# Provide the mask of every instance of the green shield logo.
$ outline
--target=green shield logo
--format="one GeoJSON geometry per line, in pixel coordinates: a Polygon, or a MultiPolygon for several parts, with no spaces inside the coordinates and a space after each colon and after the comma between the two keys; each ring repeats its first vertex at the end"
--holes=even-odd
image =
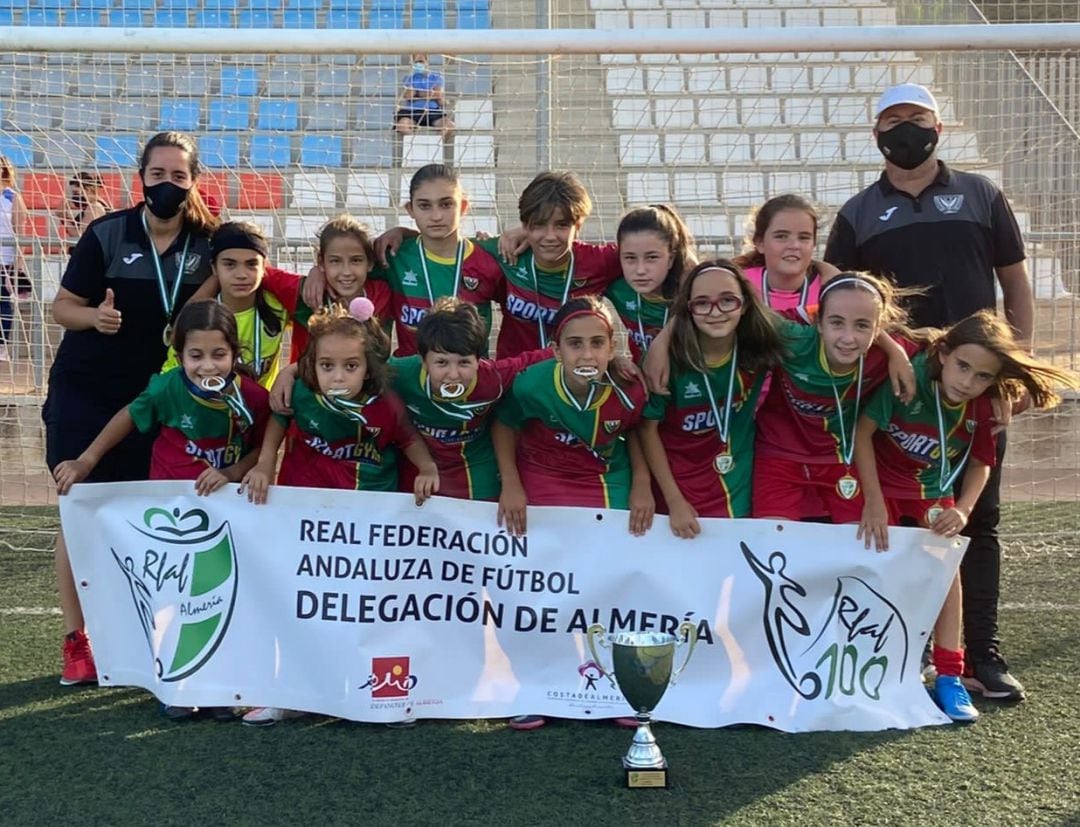
{"type": "Polygon", "coordinates": [[[237,592],[237,556],[228,521],[212,529],[207,513],[197,508],[182,514],[179,509],[152,508],[145,511],[140,525],[129,523],[140,536],[136,550],[122,554],[112,549],[113,556],[125,577],[159,677],[162,681],[178,681],[195,673],[209,660],[222,642],[231,620],[237,592]]]}

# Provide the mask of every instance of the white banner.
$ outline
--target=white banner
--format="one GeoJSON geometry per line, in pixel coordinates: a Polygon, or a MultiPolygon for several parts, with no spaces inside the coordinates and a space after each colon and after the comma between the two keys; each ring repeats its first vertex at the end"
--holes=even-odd
{"type": "Polygon", "coordinates": [[[855,527],[745,520],[703,520],[703,534],[691,542],[674,538],[662,516],[643,539],[628,534],[626,512],[530,507],[528,537],[512,538],[497,529],[494,504],[435,498],[417,509],[411,496],[273,487],[267,506],[252,506],[232,485],[205,499],[194,496],[190,482],[82,484],[60,500],[64,530],[102,684],[142,686],[166,703],[188,706],[275,706],[379,723],[414,718],[481,718],[533,713],[566,718],[601,718],[629,714],[620,690],[597,667],[587,645],[586,628],[600,622],[610,631],[673,631],[687,618],[698,626],[698,643],[681,678],[661,699],[654,718],[702,728],[749,722],[788,731],[902,728],[947,722],[920,685],[920,655],[967,543],[915,529],[890,529],[890,552],[867,551],[855,539],[855,527]]]}

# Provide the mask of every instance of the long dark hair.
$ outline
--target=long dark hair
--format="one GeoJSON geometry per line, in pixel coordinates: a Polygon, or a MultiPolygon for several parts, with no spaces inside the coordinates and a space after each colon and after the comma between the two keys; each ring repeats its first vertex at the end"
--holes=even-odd
{"type": "Polygon", "coordinates": [[[169,131],[156,134],[147,142],[140,157],[139,168],[140,179],[144,175],[153,150],[160,147],[176,147],[188,154],[188,165],[193,184],[182,209],[184,223],[199,233],[211,234],[219,225],[220,220],[212,214],[204,201],[198,188],[198,180],[201,170],[197,146],[194,138],[182,132],[169,131]]]}
{"type": "Polygon", "coordinates": [[[704,273],[717,269],[727,272],[736,279],[745,308],[734,333],[739,347],[739,367],[754,372],[769,369],[780,364],[784,349],[782,339],[773,321],[773,317],[739,267],[727,258],[700,262],[683,280],[676,295],[672,312],[674,324],[670,352],[671,358],[680,369],[707,372],[707,366],[700,340],[700,335],[689,308],[689,304],[695,282],[704,273]]]}

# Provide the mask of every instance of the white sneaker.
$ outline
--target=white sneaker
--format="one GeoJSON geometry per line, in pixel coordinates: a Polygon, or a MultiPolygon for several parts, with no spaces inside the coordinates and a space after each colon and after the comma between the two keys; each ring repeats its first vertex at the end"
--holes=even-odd
{"type": "Polygon", "coordinates": [[[307,714],[299,711],[270,707],[254,708],[243,716],[242,723],[249,726],[264,727],[270,726],[287,719],[300,717],[307,714]]]}
{"type": "Polygon", "coordinates": [[[0,362],[10,362],[11,360],[9,351],[6,345],[0,344],[0,362]]]}

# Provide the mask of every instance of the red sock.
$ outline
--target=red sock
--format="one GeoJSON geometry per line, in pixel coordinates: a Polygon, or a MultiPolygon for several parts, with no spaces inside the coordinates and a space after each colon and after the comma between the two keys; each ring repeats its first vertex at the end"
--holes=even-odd
{"type": "Polygon", "coordinates": [[[964,664],[964,650],[949,650],[935,645],[932,650],[932,661],[939,676],[953,676],[958,677],[963,674],[964,664]]]}

